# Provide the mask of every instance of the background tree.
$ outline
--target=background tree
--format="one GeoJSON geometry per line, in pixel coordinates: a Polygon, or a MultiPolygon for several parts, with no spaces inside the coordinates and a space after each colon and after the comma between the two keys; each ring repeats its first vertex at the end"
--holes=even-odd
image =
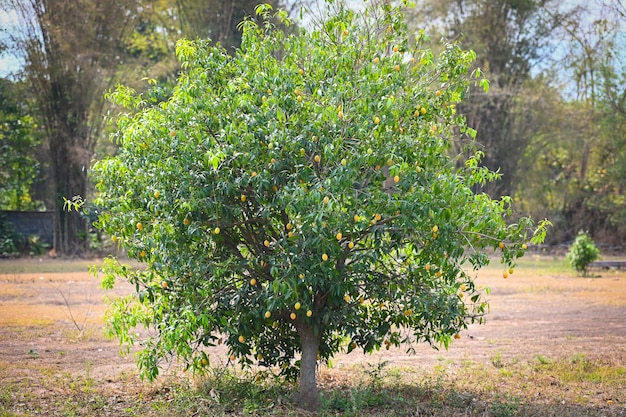
{"type": "Polygon", "coordinates": [[[484,70],[491,83],[489,94],[483,94],[477,89],[459,106],[459,111],[467,116],[468,123],[478,131],[477,141],[484,147],[485,155],[483,162],[488,168],[503,173],[501,180],[487,184],[486,192],[495,197],[512,194],[519,170],[519,155],[523,154],[532,134],[533,121],[527,118],[529,108],[518,98],[531,78],[531,69],[541,61],[545,52],[558,15],[547,15],[544,11],[551,0],[464,0],[452,2],[427,1],[421,1],[412,18],[419,25],[438,25],[439,32],[448,39],[459,40],[463,46],[476,51],[477,57],[476,65],[484,70]]]}
{"type": "MultiPolygon", "coordinates": [[[[301,403],[313,409],[317,403],[316,364],[344,348],[370,350],[423,341],[447,346],[470,322],[481,321],[486,306],[466,266],[480,267],[489,262],[487,250],[501,251],[505,278],[530,237],[530,219],[508,226],[504,220],[510,213],[509,199],[494,200],[471,189],[494,178],[494,174],[479,165],[480,157],[471,142],[464,151],[473,155],[459,168],[450,150],[460,131],[474,136],[454,109],[474,81],[486,85],[472,69],[473,53],[447,44],[437,58],[419,42],[409,45],[401,12],[388,6],[368,8],[361,17],[341,9],[316,30],[288,36],[268,21],[269,8],[263,5],[259,24],[249,21],[242,23],[243,46],[233,55],[206,42],[180,42],[177,52],[184,70],[170,100],[156,107],[123,88],[114,95],[118,101],[128,103],[137,114],[121,116],[115,140],[122,146],[117,156],[98,162],[93,168],[103,212],[99,225],[136,259],[147,264],[145,269],[133,270],[107,262],[104,286],[111,287],[116,276],[129,280],[137,289],[137,294],[117,301],[110,311],[111,330],[124,342],[134,343],[133,327],[140,323],[156,328],[157,334],[144,342],[139,364],[143,374],[154,379],[161,361],[172,355],[199,371],[209,362],[203,347],[225,342],[235,362],[278,368],[287,377],[299,376],[301,403]]],[[[543,239],[541,229],[534,241],[543,239]]]]}
{"type": "Polygon", "coordinates": [[[32,89],[48,151],[52,176],[51,181],[54,192],[55,210],[54,247],[59,254],[78,254],[87,250],[86,225],[81,216],[63,210],[63,199],[78,195],[86,195],[88,190],[87,173],[94,149],[104,124],[104,92],[111,87],[121,44],[129,28],[132,2],[123,0],[91,1],[8,0],[3,3],[3,8],[15,11],[20,18],[20,31],[14,40],[18,49],[24,54],[24,76],[32,89]]]}
{"type": "Polygon", "coordinates": [[[541,210],[555,222],[555,233],[551,234],[552,242],[572,241],[579,230],[587,229],[593,238],[609,246],[620,246],[626,239],[624,200],[625,176],[625,115],[623,109],[625,85],[623,56],[619,52],[624,39],[620,37],[620,27],[625,21],[612,9],[594,5],[593,14],[582,6],[577,9],[570,19],[562,20],[556,33],[565,54],[555,56],[554,65],[560,69],[552,71],[551,78],[559,82],[548,80],[541,89],[546,92],[541,103],[529,109],[537,128],[522,163],[527,176],[520,177],[517,194],[529,212],[541,210]]]}
{"type": "MultiPolygon", "coordinates": [[[[200,39],[207,38],[218,43],[230,52],[241,44],[241,31],[237,29],[237,25],[246,17],[254,14],[254,9],[260,2],[256,0],[175,0],[180,20],[181,33],[188,39],[200,39]]],[[[279,3],[274,0],[265,3],[276,7],[279,3]]]]}

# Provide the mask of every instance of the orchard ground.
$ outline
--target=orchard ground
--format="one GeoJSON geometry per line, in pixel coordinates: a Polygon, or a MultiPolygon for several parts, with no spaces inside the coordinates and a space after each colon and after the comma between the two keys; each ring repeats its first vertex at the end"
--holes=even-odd
{"type": "MultiPolygon", "coordinates": [[[[447,351],[416,344],[414,356],[394,348],[366,356],[356,351],[338,356],[318,371],[323,398],[320,415],[337,416],[470,416],[626,416],[626,271],[601,271],[591,278],[579,278],[562,259],[528,255],[506,280],[498,260],[477,274],[479,284],[491,288],[489,311],[486,324],[471,326],[447,351]]],[[[0,261],[0,416],[136,416],[169,416],[312,415],[295,408],[288,398],[292,387],[280,385],[270,379],[241,373],[238,367],[224,367],[227,362],[226,348],[220,345],[210,351],[211,364],[215,369],[208,378],[197,378],[184,374],[177,363],[165,368],[157,383],[140,382],[132,355],[120,357],[118,343],[103,336],[104,298],[133,291],[129,285],[118,285],[113,292],[105,292],[87,268],[99,261],[74,261],[32,258],[0,261]]]]}

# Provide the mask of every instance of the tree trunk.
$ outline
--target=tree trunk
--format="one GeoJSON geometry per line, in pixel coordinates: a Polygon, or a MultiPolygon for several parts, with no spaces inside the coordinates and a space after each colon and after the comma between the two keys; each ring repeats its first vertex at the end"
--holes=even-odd
{"type": "Polygon", "coordinates": [[[313,327],[305,323],[298,323],[297,329],[301,339],[301,358],[300,371],[299,392],[297,399],[302,407],[312,411],[317,410],[319,399],[319,393],[316,380],[316,375],[317,359],[320,342],[320,334],[315,334],[313,327]]]}
{"type": "Polygon", "coordinates": [[[78,146],[74,149],[67,146],[68,138],[56,137],[51,140],[52,163],[54,167],[55,179],[55,192],[56,196],[54,234],[54,248],[57,254],[74,256],[83,254],[88,251],[87,225],[84,218],[77,212],[64,208],[64,198],[70,200],[76,196],[85,197],[87,192],[87,181],[86,174],[88,167],[87,162],[79,156],[81,152],[77,152],[78,146]]]}

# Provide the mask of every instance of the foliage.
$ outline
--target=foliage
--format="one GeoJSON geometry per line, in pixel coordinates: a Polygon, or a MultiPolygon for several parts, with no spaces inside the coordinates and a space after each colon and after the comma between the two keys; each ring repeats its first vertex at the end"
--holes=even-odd
{"type": "Polygon", "coordinates": [[[23,210],[34,209],[40,205],[31,199],[31,186],[39,170],[39,165],[35,158],[35,151],[39,143],[39,138],[36,131],[36,125],[33,117],[29,115],[24,103],[19,102],[24,89],[22,84],[8,79],[0,79],[0,209],[9,210],[23,210]]]}
{"type": "MultiPolygon", "coordinates": [[[[173,355],[198,372],[209,362],[203,347],[224,343],[239,364],[275,367],[285,378],[300,375],[301,400],[308,405],[317,403],[316,360],[327,360],[340,350],[372,350],[422,341],[447,347],[469,323],[480,322],[487,306],[465,265],[479,268],[489,263],[488,250],[498,250],[505,265],[512,266],[532,234],[532,222],[525,218],[510,226],[504,221],[511,213],[509,198],[494,200],[471,189],[498,176],[482,167],[473,141],[464,142],[465,164],[449,151],[461,132],[474,135],[454,109],[473,83],[488,85],[472,67],[474,54],[454,44],[445,45],[439,57],[423,47],[423,36],[409,44],[401,9],[369,7],[361,16],[342,9],[313,31],[287,35],[270,23],[270,7],[259,6],[260,20],[242,22],[242,46],[233,56],[206,41],[180,41],[177,52],[184,71],[170,100],[155,107],[121,87],[112,97],[138,113],[120,116],[116,139],[121,148],[117,156],[96,162],[93,172],[99,195],[96,203],[105,210],[98,223],[131,257],[147,264],[137,271],[108,260],[103,285],[110,288],[117,276],[134,284],[137,294],[117,301],[109,310],[110,327],[123,343],[135,343],[135,325],[153,326],[157,334],[143,341],[138,363],[144,377],[155,378],[161,361],[173,355]]],[[[539,243],[545,235],[544,223],[531,239],[539,243]]]]}
{"type": "Polygon", "coordinates": [[[587,276],[587,267],[596,260],[600,252],[600,251],[587,233],[581,230],[574,241],[567,256],[568,261],[573,268],[578,272],[583,274],[583,276],[587,276]]]}
{"type": "Polygon", "coordinates": [[[18,253],[18,245],[16,244],[19,238],[16,234],[13,228],[11,223],[7,222],[5,216],[0,213],[0,257],[12,256],[18,253]]]}

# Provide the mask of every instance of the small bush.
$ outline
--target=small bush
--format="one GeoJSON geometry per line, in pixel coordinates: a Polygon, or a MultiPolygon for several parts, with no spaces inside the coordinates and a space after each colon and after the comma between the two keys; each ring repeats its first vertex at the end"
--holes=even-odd
{"type": "Polygon", "coordinates": [[[13,256],[17,254],[18,250],[16,242],[18,238],[11,224],[8,222],[6,220],[2,214],[0,214],[0,257],[13,256]]]}
{"type": "Polygon", "coordinates": [[[587,267],[598,258],[599,250],[589,235],[585,231],[580,231],[577,236],[571,247],[567,257],[569,264],[580,274],[581,272],[583,276],[587,276],[587,267]]]}

